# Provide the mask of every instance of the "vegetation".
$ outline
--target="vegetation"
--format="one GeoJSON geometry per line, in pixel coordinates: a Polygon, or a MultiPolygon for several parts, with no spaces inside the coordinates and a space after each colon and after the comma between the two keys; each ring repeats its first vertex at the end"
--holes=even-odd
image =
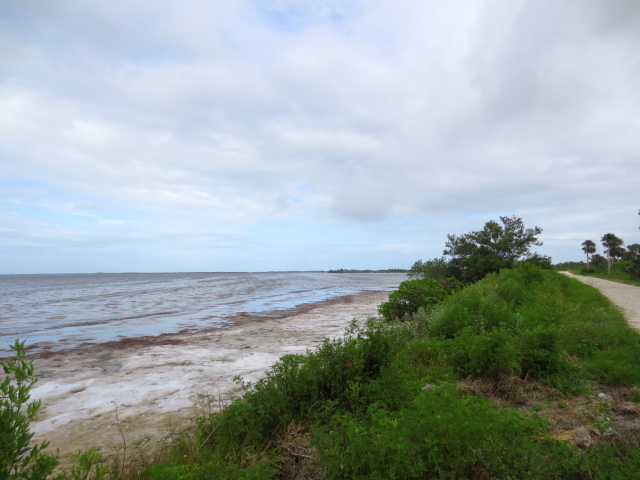
{"type": "Polygon", "coordinates": [[[30,446],[34,433],[30,431],[30,421],[34,420],[40,407],[40,401],[29,402],[30,398],[30,389],[37,380],[33,375],[33,363],[25,358],[24,343],[16,340],[15,344],[9,347],[15,352],[16,358],[0,363],[6,376],[0,385],[0,480],[22,479],[35,480],[44,479],[51,474],[58,464],[57,456],[43,453],[49,442],[45,441],[38,445],[30,446]]]}
{"type": "MultiPolygon", "coordinates": [[[[381,304],[378,308],[379,313],[384,317],[391,320],[403,320],[417,312],[420,308],[427,309],[441,302],[445,298],[447,294],[452,292],[457,287],[452,287],[449,291],[445,290],[443,283],[430,278],[423,278],[404,281],[399,286],[398,290],[391,293],[388,301],[381,304]]],[[[459,285],[458,281],[452,278],[450,281],[459,285]]]]}
{"type": "MultiPolygon", "coordinates": [[[[640,333],[630,328],[620,312],[593,288],[550,269],[550,258],[530,253],[530,246],[539,245],[540,228],[526,229],[518,217],[501,217],[502,225],[488,221],[483,230],[448,238],[444,258],[415,262],[406,281],[378,308],[385,320],[369,319],[364,326],[353,322],[341,339],[326,339],[319,348],[304,355],[285,355],[254,385],[238,380],[244,394],[220,411],[198,418],[196,431],[181,435],[157,461],[135,472],[125,468],[121,457],[109,471],[95,449],[75,454],[76,466],[55,480],[111,479],[174,480],[298,478],[409,479],[510,479],[515,478],[604,479],[640,478],[640,422],[629,421],[640,413],[640,333]]],[[[44,479],[57,466],[57,457],[41,452],[46,444],[30,448],[29,421],[34,418],[40,403],[26,404],[34,381],[32,365],[24,358],[22,344],[15,342],[16,359],[2,364],[5,373],[15,375],[2,383],[0,479],[44,479]]],[[[631,259],[608,264],[612,275],[627,275],[631,259]]],[[[606,270],[593,251],[591,259],[593,274],[606,270]]],[[[607,243],[608,258],[621,258],[615,243],[607,243]]]]}
{"type": "Polygon", "coordinates": [[[601,242],[605,250],[607,260],[608,268],[608,273],[612,272],[611,271],[611,266],[613,261],[624,256],[624,250],[620,247],[624,244],[623,240],[611,233],[607,233],[601,238],[601,242]]]}
{"type": "Polygon", "coordinates": [[[525,228],[521,217],[500,217],[501,225],[495,221],[487,221],[483,229],[460,235],[448,234],[443,257],[425,261],[419,260],[414,263],[408,273],[409,278],[431,278],[444,284],[450,283],[448,279],[454,278],[463,284],[473,283],[483,278],[488,274],[498,272],[502,269],[511,268],[518,264],[530,264],[545,269],[552,268],[550,258],[530,251],[531,247],[542,245],[537,236],[543,231],[538,226],[531,229],[525,228]]]}
{"type": "MultiPolygon", "coordinates": [[[[285,355],[255,385],[241,383],[245,393],[222,411],[199,418],[197,430],[180,438],[159,462],[134,474],[136,478],[151,480],[298,478],[472,478],[556,478],[575,479],[634,478],[640,471],[640,440],[637,435],[607,434],[614,425],[611,411],[592,392],[614,387],[629,403],[640,399],[631,388],[640,386],[640,334],[629,328],[621,314],[593,288],[555,272],[521,264],[513,269],[505,269],[450,295],[433,279],[410,280],[409,286],[428,287],[433,303],[418,308],[409,322],[389,323],[372,319],[362,326],[353,323],[342,339],[326,339],[319,349],[306,355],[285,355]],[[591,444],[562,441],[548,416],[567,409],[577,394],[584,413],[580,418],[596,433],[591,444]]],[[[78,465],[65,478],[104,478],[106,472],[98,453],[92,451],[77,454],[78,465]]],[[[111,478],[123,478],[113,471],[111,478]]]]}
{"type": "Polygon", "coordinates": [[[634,276],[631,270],[634,266],[632,261],[624,260],[613,263],[610,272],[608,272],[608,266],[606,262],[593,266],[587,270],[586,267],[570,269],[573,273],[585,276],[600,278],[627,284],[640,286],[640,276],[634,276]]]}
{"type": "Polygon", "coordinates": [[[472,232],[461,235],[448,235],[443,254],[451,257],[451,261],[455,267],[459,269],[459,280],[465,283],[478,281],[488,274],[498,272],[502,269],[512,267],[519,261],[527,261],[550,268],[550,258],[530,253],[531,246],[539,246],[543,244],[538,240],[538,236],[543,230],[539,227],[525,228],[521,218],[504,216],[500,218],[502,225],[495,221],[488,221],[482,230],[472,232]]]}
{"type": "Polygon", "coordinates": [[[579,261],[567,261],[569,262],[564,262],[558,263],[553,265],[553,269],[557,271],[568,270],[572,270],[579,269],[585,267],[585,262],[579,261]]]}
{"type": "MultiPolygon", "coordinates": [[[[606,276],[604,278],[611,280],[640,285],[640,244],[635,243],[627,246],[626,251],[623,247],[624,241],[612,233],[607,233],[601,237],[602,244],[605,249],[606,258],[596,253],[596,247],[594,242],[590,240],[585,240],[582,244],[582,250],[587,256],[587,263],[585,268],[580,268],[580,274],[589,274],[597,277],[601,277],[605,274],[602,265],[607,264],[606,276]],[[591,261],[593,268],[589,266],[589,255],[591,254],[591,261]]],[[[568,266],[564,268],[576,270],[577,266],[568,266]]]]}
{"type": "Polygon", "coordinates": [[[588,270],[589,268],[589,256],[592,254],[596,253],[596,244],[591,240],[585,240],[582,244],[582,249],[583,251],[586,255],[586,266],[588,270]]]}
{"type": "Polygon", "coordinates": [[[462,277],[462,271],[455,263],[443,257],[425,261],[419,260],[414,263],[408,273],[408,278],[431,278],[438,281],[442,281],[452,277],[458,279],[462,277]]]}
{"type": "MultiPolygon", "coordinates": [[[[559,274],[527,265],[490,276],[413,315],[413,322],[383,323],[373,320],[361,327],[353,324],[343,339],[326,340],[320,348],[308,355],[286,355],[255,385],[244,384],[244,397],[233,402],[225,410],[200,419],[197,431],[177,444],[170,458],[143,473],[149,480],[223,478],[550,478],[632,478],[640,469],[638,439],[617,443],[595,442],[589,449],[555,439],[541,411],[554,398],[566,398],[604,387],[632,387],[640,385],[640,334],[630,329],[619,312],[594,289],[559,274]],[[467,385],[479,381],[498,387],[537,385],[548,394],[538,408],[515,410],[505,401],[499,407],[467,385]]],[[[591,427],[602,431],[610,425],[594,419],[591,427]]],[[[436,290],[437,282],[428,282],[436,290]]]]}

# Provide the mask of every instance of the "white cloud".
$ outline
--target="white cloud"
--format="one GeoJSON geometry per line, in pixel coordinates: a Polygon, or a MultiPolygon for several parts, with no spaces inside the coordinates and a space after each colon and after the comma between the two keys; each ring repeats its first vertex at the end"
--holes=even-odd
{"type": "MultiPolygon", "coordinates": [[[[558,244],[559,256],[568,255],[574,232],[624,231],[636,235],[640,150],[640,14],[634,2],[593,0],[577,4],[527,0],[460,0],[452,2],[331,1],[197,2],[18,2],[0,8],[0,39],[4,45],[0,68],[0,179],[33,182],[32,187],[3,187],[4,212],[16,212],[15,205],[39,206],[52,214],[68,212],[102,219],[55,235],[81,238],[89,250],[99,236],[111,231],[124,246],[127,235],[157,238],[159,251],[199,251],[167,241],[170,236],[196,237],[233,223],[228,248],[251,248],[242,233],[258,222],[309,222],[374,236],[385,230],[380,245],[405,245],[410,231],[402,221],[424,222],[424,230],[443,233],[476,229],[475,222],[514,212],[554,233],[548,244],[558,244]]],[[[16,228],[26,244],[45,232],[22,224],[16,228]]]]}

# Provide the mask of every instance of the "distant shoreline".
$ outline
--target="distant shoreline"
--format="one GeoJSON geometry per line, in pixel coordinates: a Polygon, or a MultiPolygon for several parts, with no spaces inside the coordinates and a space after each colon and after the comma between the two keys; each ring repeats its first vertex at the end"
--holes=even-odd
{"type": "Polygon", "coordinates": [[[370,270],[348,269],[340,269],[336,270],[330,270],[326,273],[407,273],[410,271],[407,269],[394,269],[374,270],[370,270]]]}

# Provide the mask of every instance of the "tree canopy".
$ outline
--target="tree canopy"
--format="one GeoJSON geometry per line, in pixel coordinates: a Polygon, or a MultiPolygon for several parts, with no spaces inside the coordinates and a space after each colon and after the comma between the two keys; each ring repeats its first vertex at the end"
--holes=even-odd
{"type": "Polygon", "coordinates": [[[550,257],[533,254],[530,250],[532,246],[539,246],[543,244],[537,237],[543,232],[540,227],[525,228],[522,219],[515,216],[500,216],[500,223],[492,220],[487,222],[482,230],[474,231],[460,235],[448,234],[443,254],[451,257],[451,262],[460,269],[462,280],[466,282],[474,282],[489,274],[505,268],[511,268],[516,262],[525,261],[543,266],[550,265],[550,257]]]}
{"type": "Polygon", "coordinates": [[[622,253],[625,252],[620,248],[625,242],[612,233],[606,233],[601,239],[601,243],[605,249],[605,253],[607,256],[608,269],[608,273],[610,273],[612,261],[622,253]]]}
{"type": "Polygon", "coordinates": [[[587,270],[589,267],[589,256],[590,254],[594,254],[596,251],[596,244],[591,240],[586,240],[581,244],[582,246],[582,251],[586,254],[586,258],[587,270]]]}

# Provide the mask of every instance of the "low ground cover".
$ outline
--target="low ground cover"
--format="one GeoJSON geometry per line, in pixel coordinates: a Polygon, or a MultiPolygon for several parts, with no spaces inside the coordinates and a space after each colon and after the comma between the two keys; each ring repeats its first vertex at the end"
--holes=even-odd
{"type": "Polygon", "coordinates": [[[369,320],[366,325],[352,324],[342,339],[326,340],[317,350],[304,355],[284,355],[257,384],[243,384],[244,395],[219,412],[200,417],[196,431],[181,436],[151,465],[124,475],[148,480],[234,478],[471,478],[546,478],[591,479],[640,478],[640,336],[596,289],[554,272],[525,265],[490,275],[475,284],[425,303],[406,321],[369,320]]]}
{"type": "Polygon", "coordinates": [[[606,264],[592,266],[588,269],[585,267],[569,270],[576,275],[590,276],[618,282],[638,286],[640,286],[640,277],[631,275],[628,270],[630,263],[629,261],[620,261],[613,263],[610,274],[608,273],[606,264]]]}

